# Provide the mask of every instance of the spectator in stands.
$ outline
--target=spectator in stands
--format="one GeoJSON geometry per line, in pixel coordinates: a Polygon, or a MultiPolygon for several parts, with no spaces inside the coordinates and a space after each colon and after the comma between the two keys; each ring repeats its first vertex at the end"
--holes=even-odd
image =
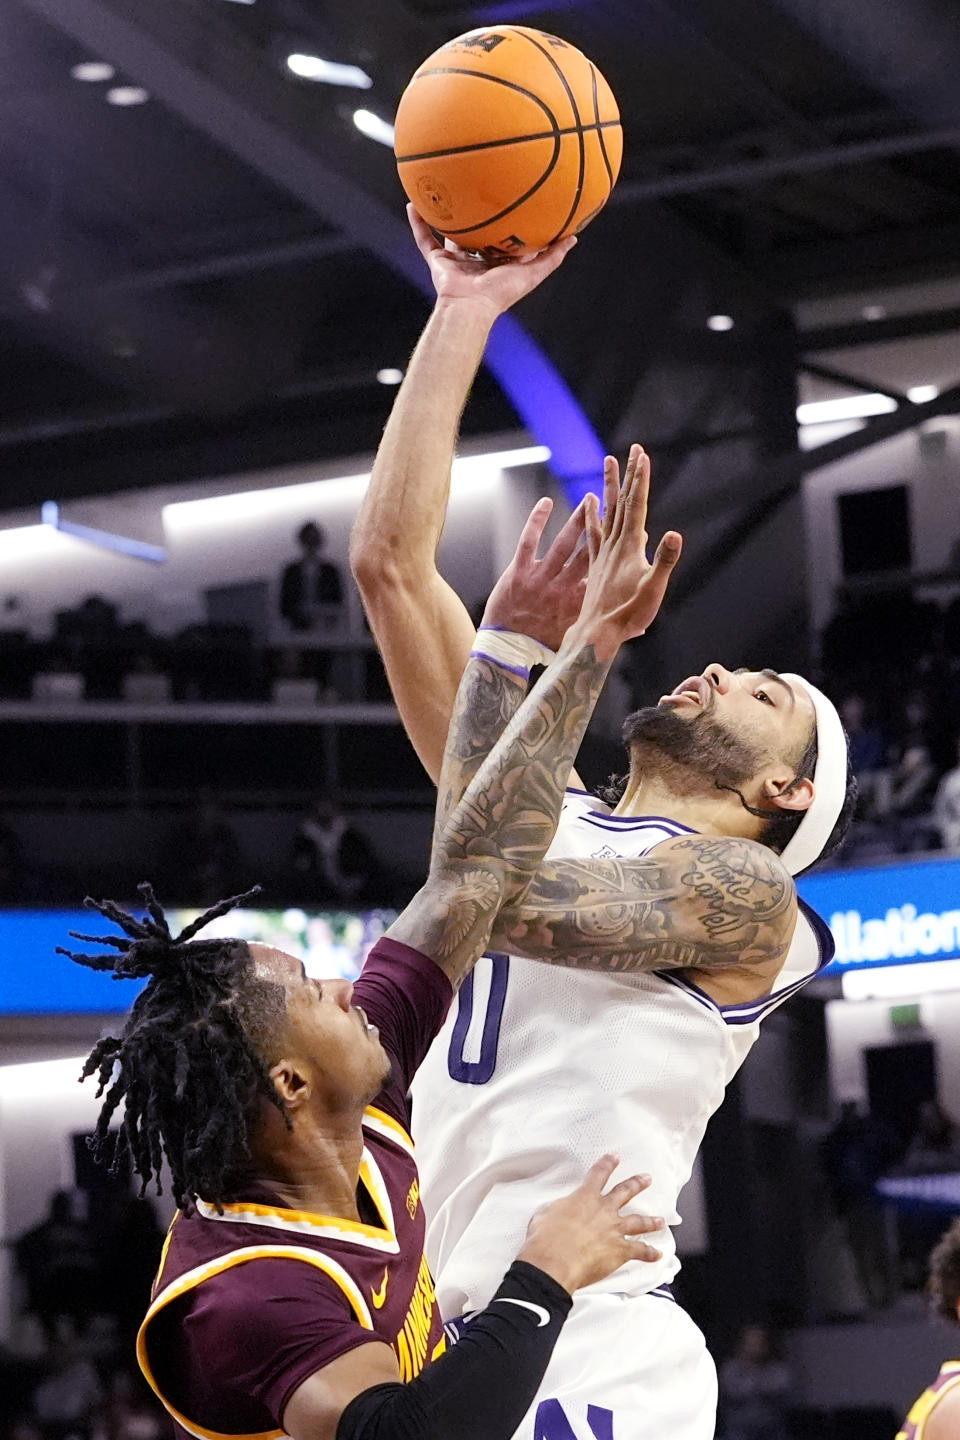
{"type": "Polygon", "coordinates": [[[301,899],[323,905],[352,906],[378,899],[378,867],[375,855],[365,838],[327,797],[319,797],[299,822],[293,843],[292,865],[301,899]]]}
{"type": "Polygon", "coordinates": [[[899,849],[906,850],[928,846],[932,823],[927,817],[937,770],[933,758],[933,740],[929,701],[923,690],[913,690],[904,704],[896,760],[885,776],[883,786],[877,788],[877,808],[880,814],[897,822],[899,827],[899,849]]]}
{"type": "Polygon", "coordinates": [[[59,1190],[52,1197],[48,1218],[24,1234],[15,1245],[15,1261],[26,1290],[27,1307],[39,1317],[48,1336],[52,1338],[57,1334],[57,1321],[67,1315],[80,1330],[99,1305],[99,1269],[95,1241],[87,1221],[80,1214],[83,1198],[79,1192],[59,1190]]]}
{"type": "Polygon", "coordinates": [[[866,702],[860,693],[851,693],[840,703],[839,710],[848,738],[850,764],[860,780],[864,774],[881,769],[886,761],[887,746],[879,727],[868,721],[866,702]]]}
{"type": "Polygon", "coordinates": [[[94,1423],[92,1440],[158,1440],[169,1435],[168,1423],[163,1412],[157,1404],[142,1378],[127,1369],[114,1371],[107,1381],[105,1401],[94,1423]]]}
{"type": "Polygon", "coordinates": [[[83,1356],[76,1341],[61,1339],[50,1348],[50,1373],[38,1386],[33,1395],[33,1410],[45,1440],[71,1440],[90,1436],[95,1412],[101,1398],[101,1389],[96,1372],[90,1361],[83,1356]]]}
{"type": "Polygon", "coordinates": [[[902,1171],[912,1174],[960,1171],[960,1129],[942,1108],[939,1101],[935,1098],[923,1102],[919,1108],[917,1129],[908,1147],[902,1163],[902,1171]]]}
{"type": "Polygon", "coordinates": [[[323,634],[339,625],[343,617],[344,594],[341,575],[337,565],[322,556],[326,539],[324,530],[314,522],[306,522],[296,534],[302,556],[284,567],[281,578],[280,597],[280,612],[292,630],[302,636],[315,636],[319,642],[312,666],[316,679],[326,688],[329,673],[330,655],[322,650],[323,634]]]}
{"type": "MultiPolygon", "coordinates": [[[[931,1383],[912,1406],[898,1434],[897,1440],[916,1440],[922,1436],[928,1440],[953,1440],[960,1432],[960,1360],[947,1360],[931,1383]]],[[[937,1314],[955,1327],[960,1321],[960,1220],[956,1220],[942,1236],[929,1258],[928,1289],[937,1314]]]]}
{"type": "Polygon", "coordinates": [[[321,621],[339,620],[344,600],[342,580],[338,567],[322,555],[326,538],[323,529],[314,522],[306,522],[296,534],[302,552],[300,558],[285,566],[281,580],[280,611],[292,629],[299,632],[311,631],[321,621]]]}
{"type": "Polygon", "coordinates": [[[237,836],[213,790],[201,790],[195,811],[187,820],[175,826],[167,837],[162,870],[166,892],[180,902],[201,908],[214,903],[220,896],[241,891],[249,879],[237,836]]]}
{"type": "Polygon", "coordinates": [[[954,853],[960,853],[960,737],[958,737],[957,748],[958,764],[941,777],[933,803],[933,818],[943,848],[954,853]]]}
{"type": "Polygon", "coordinates": [[[824,1140],[821,1149],[821,1161],[836,1212],[843,1225],[864,1297],[871,1308],[883,1308],[894,1299],[893,1265],[888,1242],[883,1207],[875,1191],[876,1182],[890,1167],[896,1155],[896,1140],[886,1125],[869,1114],[860,1115],[856,1100],[843,1101],[838,1120],[824,1140]]]}
{"type": "Polygon", "coordinates": [[[866,702],[861,694],[854,692],[847,695],[839,707],[839,712],[848,736],[850,764],[857,777],[860,789],[861,813],[867,814],[871,811],[878,782],[887,764],[888,745],[879,727],[868,719],[866,702]]]}
{"type": "Polygon", "coordinates": [[[719,1433],[720,1440],[788,1440],[786,1413],[791,1397],[792,1379],[789,1369],[779,1356],[775,1338],[766,1326],[749,1324],[742,1331],[734,1354],[721,1365],[718,1375],[721,1419],[719,1433]]]}

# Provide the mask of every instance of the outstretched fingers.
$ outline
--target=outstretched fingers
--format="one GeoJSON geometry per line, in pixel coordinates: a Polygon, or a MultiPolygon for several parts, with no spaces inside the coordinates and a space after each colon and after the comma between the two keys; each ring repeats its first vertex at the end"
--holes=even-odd
{"type": "Polygon", "coordinates": [[[658,608],[662,602],[672,575],[682,551],[682,537],[677,531],[668,531],[660,541],[645,582],[645,590],[658,608]]]}
{"type": "Polygon", "coordinates": [[[646,535],[646,522],[650,482],[650,459],[640,445],[631,445],[622,492],[624,516],[624,524],[632,535],[641,539],[645,545],[646,535]]]}
{"type": "Polygon", "coordinates": [[[585,514],[587,565],[586,569],[596,561],[603,539],[603,524],[600,512],[600,504],[597,496],[590,492],[585,498],[584,502],[585,514]]]}
{"type": "Polygon", "coordinates": [[[554,578],[573,557],[586,530],[586,502],[584,498],[570,515],[550,546],[543,558],[544,574],[546,578],[554,578]]]}
{"type": "Polygon", "coordinates": [[[620,495],[620,476],[618,460],[612,455],[607,455],[604,460],[603,475],[603,494],[602,539],[609,539],[612,533],[618,510],[620,495]]]}
{"type": "Polygon", "coordinates": [[[652,1181],[650,1174],[640,1174],[631,1176],[621,1181],[611,1189],[608,1196],[616,1205],[619,1210],[651,1185],[652,1181]]]}
{"type": "Polygon", "coordinates": [[[535,504],[523,527],[515,552],[515,561],[525,568],[533,564],[536,560],[539,547],[545,528],[553,509],[553,501],[548,497],[542,497],[535,504]]]}
{"type": "Polygon", "coordinates": [[[607,1153],[602,1156],[591,1166],[583,1183],[583,1188],[599,1194],[603,1192],[605,1186],[613,1174],[620,1162],[620,1157],[612,1153],[607,1153]]]}

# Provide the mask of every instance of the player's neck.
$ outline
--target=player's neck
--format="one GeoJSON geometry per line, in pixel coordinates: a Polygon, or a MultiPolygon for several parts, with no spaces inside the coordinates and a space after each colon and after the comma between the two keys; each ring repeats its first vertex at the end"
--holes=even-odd
{"type": "Polygon", "coordinates": [[[762,828],[761,823],[744,810],[736,795],[706,785],[695,787],[688,784],[673,785],[669,777],[653,772],[639,773],[635,771],[631,775],[624,794],[613,813],[621,817],[656,815],[672,820],[702,834],[756,838],[762,828]]]}
{"type": "Polygon", "coordinates": [[[256,1154],[256,1170],[258,1182],[269,1187],[279,1196],[284,1207],[356,1221],[360,1219],[357,1204],[357,1193],[363,1148],[363,1137],[358,1116],[319,1127],[308,1117],[297,1117],[292,1132],[287,1132],[282,1142],[256,1154]]]}

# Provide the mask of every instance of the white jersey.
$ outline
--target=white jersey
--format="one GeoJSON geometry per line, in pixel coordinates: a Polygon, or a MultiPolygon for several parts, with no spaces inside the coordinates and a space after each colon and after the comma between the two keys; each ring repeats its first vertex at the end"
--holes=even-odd
{"type": "MultiPolygon", "coordinates": [[[[465,983],[413,1084],[413,1125],[427,1221],[427,1249],[445,1319],[484,1308],[523,1243],[529,1220],[540,1207],[572,1190],[603,1152],[616,1152],[623,1160],[616,1178],[647,1171],[654,1179],[634,1207],[678,1224],[677,1196],[688,1179],[709,1118],[758,1035],[761,1018],[812,977],[832,956],[831,932],[803,902],[788,956],[769,994],[756,1002],[721,1007],[693,983],[688,972],[610,974],[569,969],[513,956],[483,956],[465,983]]],[[[639,857],[689,828],[660,816],[617,817],[581,790],[567,792],[550,857],[639,857]]],[[[647,1293],[669,1282],[679,1268],[672,1230],[649,1237],[663,1255],[658,1263],[631,1262],[592,1290],[631,1294],[647,1293]]]]}

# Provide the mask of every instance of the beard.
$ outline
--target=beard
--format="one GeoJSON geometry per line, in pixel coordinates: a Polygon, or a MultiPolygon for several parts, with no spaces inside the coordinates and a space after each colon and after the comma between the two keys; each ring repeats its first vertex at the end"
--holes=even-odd
{"type": "Polygon", "coordinates": [[[632,769],[664,775],[679,794],[692,794],[715,788],[739,790],[757,774],[767,757],[763,749],[725,729],[706,710],[686,719],[668,706],[647,706],[631,714],[624,723],[622,738],[630,753],[632,769]]]}

